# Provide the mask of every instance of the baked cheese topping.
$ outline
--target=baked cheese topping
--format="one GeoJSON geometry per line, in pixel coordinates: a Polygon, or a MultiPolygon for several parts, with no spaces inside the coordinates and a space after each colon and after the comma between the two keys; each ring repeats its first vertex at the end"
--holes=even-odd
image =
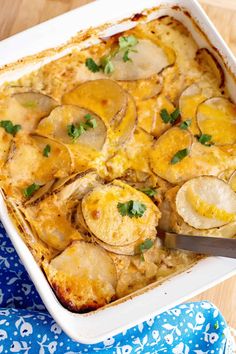
{"type": "Polygon", "coordinates": [[[0,182],[11,214],[23,237],[62,304],[72,311],[81,312],[91,311],[134,292],[152,283],[160,281],[189,267],[200,258],[197,254],[168,250],[162,246],[158,228],[182,233],[234,237],[236,232],[236,107],[229,97],[223,71],[214,54],[206,48],[199,48],[186,28],[175,19],[167,16],[147,23],[139,24],[132,29],[104,39],[100,43],[79,51],[74,49],[71,53],[46,65],[14,82],[3,84],[0,93],[0,182]]]}

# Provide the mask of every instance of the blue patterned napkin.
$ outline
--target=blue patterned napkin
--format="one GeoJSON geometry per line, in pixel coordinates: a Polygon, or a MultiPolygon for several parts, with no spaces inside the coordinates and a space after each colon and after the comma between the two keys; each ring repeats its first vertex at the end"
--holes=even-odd
{"type": "Polygon", "coordinates": [[[76,342],[67,337],[47,312],[33,284],[27,274],[1,224],[0,225],[0,334],[0,353],[45,354],[51,353],[64,354],[106,353],[113,354],[171,353],[176,354],[233,354],[234,350],[229,348],[226,351],[226,344],[230,337],[229,330],[224,319],[216,307],[208,302],[182,304],[135,327],[95,345],[84,345],[76,342]]]}

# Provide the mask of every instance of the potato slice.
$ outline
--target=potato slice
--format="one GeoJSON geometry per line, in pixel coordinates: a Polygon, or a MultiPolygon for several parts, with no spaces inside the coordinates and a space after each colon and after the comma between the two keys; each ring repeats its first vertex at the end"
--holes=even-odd
{"type": "Polygon", "coordinates": [[[23,198],[23,189],[34,183],[40,185],[44,185],[50,182],[56,178],[61,178],[70,175],[72,171],[72,164],[70,154],[67,147],[51,139],[39,136],[29,136],[16,139],[16,140],[12,145],[8,160],[5,166],[4,173],[11,180],[11,187],[7,190],[11,195],[11,189],[17,187],[20,197],[23,198]],[[44,156],[44,150],[47,145],[50,146],[50,152],[48,157],[44,156]]]}
{"type": "Polygon", "coordinates": [[[214,97],[204,102],[198,107],[197,114],[197,122],[202,134],[207,134],[212,136],[212,142],[218,145],[231,144],[236,144],[236,106],[227,99],[220,97],[214,97]]]}
{"type": "Polygon", "coordinates": [[[124,55],[124,51],[119,51],[112,60],[114,67],[114,71],[111,75],[111,78],[118,80],[129,81],[149,78],[153,75],[161,72],[162,70],[170,65],[169,59],[167,55],[163,49],[154,43],[150,40],[146,39],[138,39],[138,43],[129,51],[129,56],[130,60],[124,61],[123,57],[124,55]]]}
{"type": "Polygon", "coordinates": [[[200,132],[197,122],[196,115],[198,106],[204,101],[209,98],[213,96],[213,92],[211,88],[206,88],[202,87],[201,83],[194,83],[186,89],[183,92],[180,97],[179,102],[179,107],[181,115],[181,120],[183,121],[191,119],[191,124],[189,128],[189,129],[193,134],[194,135],[198,135],[200,132]]]}
{"type": "Polygon", "coordinates": [[[232,188],[235,193],[236,191],[236,170],[231,176],[229,180],[229,184],[231,188],[232,188]]]}
{"type": "Polygon", "coordinates": [[[115,291],[117,280],[116,268],[113,261],[103,249],[96,245],[82,241],[76,241],[63,252],[51,261],[50,264],[44,267],[46,273],[49,281],[56,294],[63,305],[70,310],[78,312],[85,312],[93,310],[105,305],[115,298],[115,291]]]}
{"type": "Polygon", "coordinates": [[[152,77],[148,79],[129,81],[119,81],[120,85],[132,95],[136,101],[143,100],[147,100],[156,96],[160,93],[163,87],[163,79],[161,75],[156,74],[152,76],[152,77]]]}
{"type": "Polygon", "coordinates": [[[156,235],[156,227],[160,216],[158,208],[155,205],[146,195],[142,193],[122,182],[115,181],[111,184],[99,187],[96,188],[84,197],[82,201],[82,210],[85,221],[89,229],[97,238],[106,243],[115,246],[123,246],[128,245],[136,241],[142,237],[150,238],[156,235]],[[118,209],[118,203],[125,203],[131,200],[138,201],[146,206],[146,209],[142,217],[136,218],[131,218],[128,216],[122,216],[118,209]]]}
{"type": "Polygon", "coordinates": [[[162,110],[166,109],[170,115],[175,110],[175,106],[162,94],[160,94],[157,98],[155,104],[154,110],[155,114],[153,116],[153,122],[151,134],[155,136],[156,137],[158,137],[171,127],[171,123],[164,123],[160,115],[162,110]]]}
{"type": "Polygon", "coordinates": [[[21,125],[22,129],[28,133],[34,131],[38,123],[41,119],[49,114],[53,108],[55,108],[58,104],[55,100],[50,97],[40,93],[30,92],[24,92],[14,94],[10,97],[4,101],[0,107],[0,120],[9,120],[13,122],[13,124],[17,124],[21,125]]]}
{"type": "Polygon", "coordinates": [[[83,83],[76,88],[70,92],[65,94],[62,98],[62,102],[65,104],[77,105],[93,112],[103,119],[105,123],[107,123],[110,125],[119,123],[124,115],[126,111],[127,101],[127,97],[126,93],[119,84],[112,80],[106,79],[101,79],[97,80],[89,81],[83,83]]]}
{"type": "Polygon", "coordinates": [[[101,150],[105,142],[106,138],[107,130],[105,125],[101,118],[92,112],[74,105],[63,105],[55,108],[48,117],[47,117],[40,122],[37,128],[37,133],[45,136],[49,136],[62,142],[66,144],[75,144],[77,143],[88,146],[97,150],[101,150]],[[95,126],[90,126],[84,130],[80,136],[75,140],[69,135],[68,130],[68,126],[73,124],[77,127],[82,124],[83,125],[87,122],[86,117],[90,117],[90,119],[95,119],[95,126]]]}
{"type": "Polygon", "coordinates": [[[174,164],[171,164],[171,161],[176,154],[180,151],[186,149],[190,152],[191,147],[192,143],[192,137],[190,133],[186,130],[182,130],[177,127],[173,127],[161,136],[157,141],[153,149],[150,154],[151,162],[151,167],[156,174],[162,178],[167,180],[171,183],[175,183],[179,179],[179,175],[183,173],[183,168],[188,165],[189,156],[187,156],[178,163],[174,164]]]}
{"type": "Polygon", "coordinates": [[[2,128],[0,128],[0,168],[4,165],[7,160],[7,159],[10,149],[12,141],[13,136],[5,132],[6,131],[2,128]]]}
{"type": "Polygon", "coordinates": [[[204,176],[205,177],[199,177],[186,182],[179,190],[176,197],[176,205],[178,214],[183,218],[186,223],[197,229],[209,229],[219,227],[232,222],[236,221],[236,195],[227,183],[217,178],[204,176]]]}
{"type": "Polygon", "coordinates": [[[202,48],[197,51],[196,56],[196,60],[199,64],[202,70],[207,72],[211,72],[213,77],[214,77],[219,87],[223,87],[225,80],[224,72],[221,66],[218,62],[214,55],[206,48],[202,48]]]}
{"type": "Polygon", "coordinates": [[[124,144],[127,140],[131,138],[135,130],[137,123],[137,113],[135,101],[131,95],[127,94],[128,96],[128,100],[127,109],[125,114],[123,118],[117,126],[113,130],[113,132],[112,145],[116,146],[116,147],[124,144]]]}
{"type": "Polygon", "coordinates": [[[226,169],[236,169],[236,156],[232,156],[231,152],[225,151],[216,146],[210,146],[210,147],[203,145],[198,142],[194,142],[191,146],[192,135],[187,131],[174,127],[169,130],[158,139],[153,149],[150,153],[150,166],[155,174],[173,184],[178,184],[198,176],[207,175],[217,176],[226,169]],[[181,161],[173,165],[170,162],[176,152],[189,147],[191,147],[190,154],[181,161]]]}
{"type": "Polygon", "coordinates": [[[71,203],[62,202],[57,195],[51,195],[39,202],[33,206],[28,206],[23,209],[24,214],[25,214],[28,221],[37,234],[39,238],[51,247],[59,251],[63,250],[74,240],[78,240],[82,239],[81,234],[74,228],[69,219],[69,215],[72,207],[71,203]]]}

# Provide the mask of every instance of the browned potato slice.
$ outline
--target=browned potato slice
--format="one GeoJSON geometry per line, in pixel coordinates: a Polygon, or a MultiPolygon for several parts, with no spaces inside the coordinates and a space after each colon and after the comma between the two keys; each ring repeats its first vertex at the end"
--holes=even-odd
{"type": "Polygon", "coordinates": [[[52,187],[55,182],[54,178],[53,180],[50,181],[37,190],[33,195],[25,204],[25,206],[29,205],[34,203],[43,197],[45,197],[52,189],[52,187]]]}
{"type": "Polygon", "coordinates": [[[158,208],[155,205],[146,195],[140,192],[124,183],[116,181],[109,185],[101,186],[96,188],[84,197],[82,201],[82,210],[85,221],[88,227],[93,234],[102,241],[108,244],[116,246],[124,246],[132,243],[145,236],[150,238],[156,235],[156,227],[160,216],[158,208]],[[142,217],[136,218],[137,217],[122,216],[118,209],[118,203],[126,203],[131,200],[136,201],[145,205],[146,209],[142,217]]]}
{"type": "Polygon", "coordinates": [[[127,140],[131,138],[137,124],[137,114],[136,105],[134,100],[132,96],[128,94],[128,103],[126,112],[123,118],[117,127],[115,127],[113,131],[114,135],[112,139],[112,144],[116,145],[117,146],[124,144],[127,140]]]}
{"type": "Polygon", "coordinates": [[[148,79],[139,80],[131,81],[121,81],[119,84],[133,96],[135,100],[146,100],[158,95],[161,91],[163,87],[163,77],[157,74],[148,79]]]}
{"type": "Polygon", "coordinates": [[[43,241],[48,245],[53,248],[60,251],[64,250],[73,240],[78,240],[83,239],[81,235],[72,225],[69,219],[68,215],[70,214],[72,205],[69,203],[63,202],[59,199],[57,195],[51,195],[39,202],[33,206],[28,206],[23,209],[24,214],[25,214],[28,221],[37,234],[39,238],[43,241]]]}
{"type": "Polygon", "coordinates": [[[179,102],[179,107],[181,115],[181,120],[183,121],[191,119],[191,124],[189,128],[190,131],[195,135],[199,134],[200,132],[197,122],[196,115],[198,106],[204,101],[209,98],[213,96],[213,92],[211,88],[203,88],[201,84],[202,83],[195,83],[190,86],[186,89],[183,92],[180,97],[179,102]]]}
{"type": "Polygon", "coordinates": [[[114,71],[111,75],[111,78],[118,80],[135,80],[144,79],[148,78],[157,73],[160,73],[162,70],[170,65],[170,62],[168,56],[165,52],[164,49],[157,45],[149,39],[138,39],[138,43],[130,50],[129,55],[130,60],[126,61],[123,60],[124,53],[123,51],[119,51],[112,60],[114,67],[114,71]]]}
{"type": "Polygon", "coordinates": [[[152,170],[160,177],[173,184],[178,184],[198,176],[205,175],[219,176],[219,173],[227,169],[236,169],[236,156],[232,156],[231,152],[225,151],[216,146],[206,146],[194,141],[192,147],[191,142],[192,139],[191,134],[184,130],[174,127],[168,131],[159,138],[150,154],[150,161],[152,170]],[[180,161],[173,165],[170,162],[173,157],[177,152],[189,147],[191,147],[189,155],[185,157],[180,161]]]}
{"type": "Polygon", "coordinates": [[[65,94],[62,98],[62,102],[65,104],[77,105],[86,109],[90,110],[96,114],[100,117],[107,123],[112,125],[120,122],[126,111],[127,101],[127,96],[125,91],[115,81],[107,79],[100,79],[98,80],[88,81],[80,85],[76,88],[70,92],[65,94]]]}
{"type": "Polygon", "coordinates": [[[101,181],[95,170],[91,170],[93,169],[87,171],[70,176],[70,181],[68,177],[66,182],[64,178],[64,182],[62,186],[62,180],[55,183],[54,187],[53,185],[53,190],[57,192],[58,197],[61,201],[70,199],[72,198],[77,200],[81,199],[91,190],[97,186],[101,184],[101,181]]]}
{"type": "Polygon", "coordinates": [[[162,178],[167,180],[171,183],[175,183],[179,180],[180,176],[184,176],[185,169],[189,168],[188,165],[189,156],[185,157],[177,163],[173,164],[171,162],[175,155],[181,151],[187,149],[188,156],[189,155],[192,143],[192,136],[188,131],[179,129],[178,127],[174,127],[169,130],[160,137],[157,141],[153,149],[150,154],[151,162],[151,166],[154,172],[155,173],[162,178]]]}
{"type": "Polygon", "coordinates": [[[71,245],[58,256],[51,261],[49,265],[44,268],[50,283],[62,304],[72,311],[83,312],[94,310],[105,305],[115,298],[115,291],[117,280],[116,268],[113,261],[105,251],[101,248],[99,246],[81,241],[77,241],[71,245]]]}
{"type": "Polygon", "coordinates": [[[72,164],[70,154],[66,147],[58,142],[48,138],[37,136],[17,138],[16,140],[12,145],[8,160],[4,169],[4,174],[11,180],[11,186],[8,190],[8,193],[14,193],[14,188],[18,187],[19,197],[23,198],[23,190],[32,184],[35,183],[42,186],[55,179],[56,178],[61,178],[70,175],[72,171],[72,164]],[[46,146],[50,146],[50,150],[48,157],[44,156],[44,150],[46,146]]]}
{"type": "Polygon", "coordinates": [[[236,170],[232,175],[229,180],[229,184],[231,188],[232,188],[235,193],[236,191],[236,170]]]}
{"type": "Polygon", "coordinates": [[[158,137],[171,127],[170,123],[165,124],[160,115],[162,110],[166,109],[170,115],[175,110],[175,106],[162,94],[161,94],[157,97],[154,108],[154,112],[152,129],[151,133],[156,137],[158,137]]]}
{"type": "Polygon", "coordinates": [[[101,150],[105,142],[106,138],[107,130],[105,125],[101,118],[92,112],[74,105],[63,105],[55,108],[48,117],[47,117],[40,122],[37,128],[37,133],[45,136],[49,136],[54,138],[66,144],[73,144],[77,143],[88,146],[97,150],[101,150]],[[95,125],[86,127],[82,131],[81,135],[74,139],[69,134],[68,130],[71,125],[73,125],[76,127],[83,126],[89,122],[86,117],[89,117],[90,121],[95,120],[95,125]]]}
{"type": "Polygon", "coordinates": [[[204,71],[206,71],[211,72],[213,77],[214,77],[217,82],[218,86],[221,87],[224,85],[225,78],[224,76],[224,72],[221,66],[218,62],[214,55],[206,48],[202,48],[197,51],[196,55],[196,59],[199,64],[204,71]]]}
{"type": "Polygon", "coordinates": [[[236,221],[236,195],[227,183],[215,177],[205,176],[204,177],[200,177],[187,181],[179,190],[176,197],[176,205],[178,214],[183,218],[186,223],[197,229],[209,229],[219,227],[232,222],[236,221]]]}
{"type": "Polygon", "coordinates": [[[206,134],[211,135],[212,139],[210,140],[217,145],[232,144],[236,144],[236,106],[227,99],[220,97],[214,97],[204,102],[198,107],[197,114],[197,122],[202,134],[206,134]]]}
{"type": "Polygon", "coordinates": [[[117,254],[129,256],[130,256],[142,253],[141,252],[140,247],[140,245],[144,243],[147,238],[150,239],[154,242],[156,238],[156,236],[154,235],[152,235],[152,239],[151,238],[146,236],[144,237],[142,237],[136,241],[130,244],[123,246],[116,246],[108,244],[102,241],[96,237],[93,237],[94,241],[96,242],[102,247],[106,250],[112,253],[117,254]]]}
{"type": "Polygon", "coordinates": [[[21,125],[22,129],[28,132],[32,132],[36,127],[38,123],[41,119],[49,114],[53,108],[55,108],[58,104],[55,100],[50,97],[40,93],[28,92],[18,93],[14,94],[5,101],[0,108],[0,120],[10,120],[13,124],[17,124],[21,125]]]}
{"type": "Polygon", "coordinates": [[[9,151],[11,146],[12,140],[12,135],[9,134],[5,132],[6,131],[2,128],[0,128],[0,168],[3,166],[7,159],[9,151]]]}

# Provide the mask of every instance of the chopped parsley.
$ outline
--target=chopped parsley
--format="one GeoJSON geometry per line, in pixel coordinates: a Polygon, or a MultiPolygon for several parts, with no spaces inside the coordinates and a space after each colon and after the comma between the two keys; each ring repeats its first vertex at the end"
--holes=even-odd
{"type": "Polygon", "coordinates": [[[23,192],[24,196],[28,198],[32,196],[41,186],[35,183],[32,184],[23,190],[23,192]]]}
{"type": "Polygon", "coordinates": [[[139,251],[141,254],[141,260],[144,261],[144,252],[148,250],[153,247],[154,243],[151,239],[146,239],[143,243],[139,245],[139,251]]]}
{"type": "Polygon", "coordinates": [[[14,136],[16,135],[18,131],[22,128],[21,125],[15,125],[9,120],[4,120],[0,121],[0,127],[4,128],[6,132],[14,136]]]}
{"type": "Polygon", "coordinates": [[[97,122],[95,118],[93,118],[91,114],[87,114],[83,117],[85,118],[85,122],[81,122],[78,124],[77,125],[73,124],[67,126],[67,133],[73,140],[74,143],[84,132],[91,128],[96,128],[97,126],[97,122]]]}
{"type": "Polygon", "coordinates": [[[130,51],[134,52],[136,51],[132,48],[138,43],[138,39],[134,36],[132,35],[128,36],[123,36],[119,37],[119,47],[106,56],[102,57],[99,64],[96,63],[93,58],[87,58],[85,62],[86,67],[91,71],[94,73],[101,71],[102,71],[106,74],[111,74],[115,69],[112,60],[119,52],[123,52],[123,61],[125,62],[132,61],[129,57],[130,51]]]}
{"type": "Polygon", "coordinates": [[[131,201],[129,201],[125,203],[118,203],[117,206],[119,213],[123,216],[128,216],[131,218],[135,217],[136,218],[142,217],[147,209],[145,205],[137,201],[129,200],[131,201]]]}
{"type": "Polygon", "coordinates": [[[101,66],[97,65],[95,61],[91,58],[87,58],[85,64],[88,69],[94,73],[99,72],[101,68],[101,66]]]}
{"type": "Polygon", "coordinates": [[[165,124],[169,124],[168,123],[172,124],[177,120],[180,115],[180,112],[178,108],[176,108],[170,115],[166,109],[162,109],[160,113],[162,119],[165,124]]]}
{"type": "Polygon", "coordinates": [[[180,125],[180,129],[185,130],[186,130],[191,126],[192,122],[192,121],[190,118],[189,120],[183,121],[180,125]]]}
{"type": "Polygon", "coordinates": [[[147,189],[143,189],[139,190],[141,191],[146,194],[146,195],[150,197],[154,197],[157,193],[157,190],[152,188],[145,188],[147,189]]]}
{"type": "Polygon", "coordinates": [[[186,149],[181,150],[176,153],[173,157],[171,161],[171,165],[172,163],[173,165],[178,163],[182,160],[187,156],[188,156],[189,152],[189,149],[186,148],[186,149]]]}
{"type": "Polygon", "coordinates": [[[43,156],[48,157],[49,157],[49,155],[51,151],[51,146],[48,144],[47,144],[44,149],[43,152],[43,156]]]}
{"type": "Polygon", "coordinates": [[[112,59],[112,55],[106,55],[108,56],[104,56],[101,60],[101,68],[104,72],[106,74],[111,74],[114,70],[114,66],[111,60],[112,59]]]}
{"type": "Polygon", "coordinates": [[[211,142],[212,136],[207,134],[203,134],[200,136],[196,136],[196,137],[201,144],[206,146],[210,146],[214,144],[215,143],[211,142]]]}

